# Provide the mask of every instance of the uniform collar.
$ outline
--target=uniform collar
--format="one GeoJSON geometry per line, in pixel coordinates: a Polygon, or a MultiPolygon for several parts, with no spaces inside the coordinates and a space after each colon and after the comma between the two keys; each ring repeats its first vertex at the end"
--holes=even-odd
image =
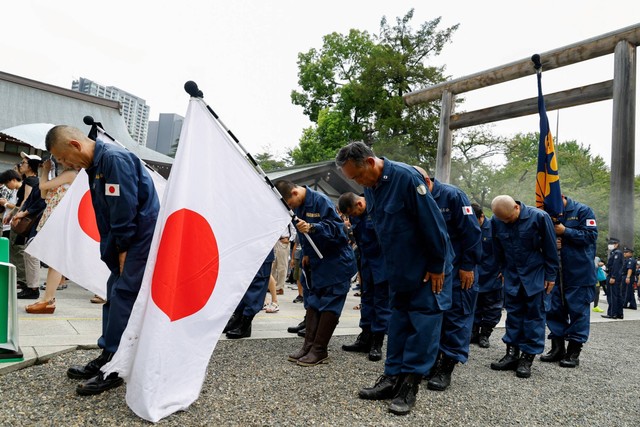
{"type": "Polygon", "coordinates": [[[381,177],[379,179],[377,184],[384,182],[390,181],[392,176],[393,168],[392,161],[384,157],[380,158],[384,161],[382,173],[381,177]]]}
{"type": "Polygon", "coordinates": [[[95,166],[100,163],[102,155],[104,154],[105,150],[105,144],[101,139],[97,139],[95,144],[94,153],[92,164],[90,168],[96,167],[95,166]]]}
{"type": "Polygon", "coordinates": [[[520,207],[520,212],[519,219],[528,219],[531,215],[531,209],[523,203],[519,201],[516,201],[520,207]]]}
{"type": "Polygon", "coordinates": [[[314,202],[315,195],[313,191],[310,187],[305,185],[306,190],[305,197],[304,207],[306,208],[310,208],[313,206],[314,202]]]}
{"type": "Polygon", "coordinates": [[[433,188],[431,192],[432,195],[434,199],[438,197],[442,188],[442,184],[438,182],[435,178],[430,178],[433,184],[433,188]]]}

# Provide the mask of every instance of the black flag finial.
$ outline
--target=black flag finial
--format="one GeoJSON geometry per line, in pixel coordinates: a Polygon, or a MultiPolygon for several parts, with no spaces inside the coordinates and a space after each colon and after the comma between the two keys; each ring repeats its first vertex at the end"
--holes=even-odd
{"type": "Polygon", "coordinates": [[[199,89],[197,84],[193,81],[187,81],[184,85],[185,90],[190,96],[198,98],[203,98],[203,92],[199,89]]]}
{"type": "Polygon", "coordinates": [[[534,64],[534,68],[537,70],[539,70],[542,68],[541,59],[539,54],[534,54],[531,58],[531,60],[534,64]]]}

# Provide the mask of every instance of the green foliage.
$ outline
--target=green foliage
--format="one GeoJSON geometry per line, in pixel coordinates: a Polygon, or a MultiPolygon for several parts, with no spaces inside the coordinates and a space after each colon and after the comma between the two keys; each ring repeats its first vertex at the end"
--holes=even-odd
{"type": "Polygon", "coordinates": [[[378,149],[378,143],[382,152],[399,152],[415,154],[418,163],[428,163],[433,160],[437,144],[437,130],[439,123],[439,101],[409,109],[405,108],[402,96],[408,92],[444,81],[444,68],[424,65],[429,58],[440,54],[458,26],[439,30],[440,18],[423,23],[416,31],[409,25],[414,15],[411,9],[403,18],[397,18],[393,27],[382,17],[379,35],[373,36],[366,32],[353,29],[346,35],[335,33],[324,36],[321,50],[312,49],[298,55],[298,73],[300,89],[291,92],[292,103],[303,107],[303,111],[316,125],[316,133],[313,128],[304,130],[299,146],[289,152],[295,164],[330,159],[335,147],[339,148],[351,140],[362,140],[378,149]],[[323,123],[323,113],[331,118],[323,123]]]}
{"type": "Polygon", "coordinates": [[[268,146],[267,151],[254,155],[255,160],[265,172],[268,172],[274,170],[283,168],[287,165],[285,161],[276,159],[273,156],[268,150],[268,146]]]}

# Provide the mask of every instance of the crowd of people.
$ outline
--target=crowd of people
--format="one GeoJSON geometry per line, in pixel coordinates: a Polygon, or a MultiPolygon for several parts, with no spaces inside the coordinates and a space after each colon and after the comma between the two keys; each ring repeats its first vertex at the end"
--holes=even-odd
{"type": "MultiPolygon", "coordinates": [[[[365,353],[370,361],[384,360],[384,370],[372,386],[359,389],[359,398],[370,400],[390,400],[389,411],[398,415],[409,414],[415,404],[420,384],[425,379],[429,390],[442,391],[450,387],[455,367],[468,361],[470,344],[490,348],[489,338],[506,309],[505,355],[489,367],[497,371],[514,371],[517,377],[528,378],[536,355],[543,354],[547,337],[551,348],[539,360],[568,368],[578,368],[580,353],[589,336],[590,307],[597,312],[600,288],[607,294],[608,310],[602,317],[623,319],[623,308],[637,309],[635,294],[640,266],[629,246],[621,252],[618,239],[609,239],[610,253],[606,264],[595,255],[598,232],[592,208],[563,195],[564,213],[556,219],[507,195],[496,196],[491,203],[492,218],[487,218],[480,204],[472,204],[463,190],[432,178],[424,169],[376,156],[368,145],[355,141],[340,149],[335,161],[344,175],[364,187],[364,194],[344,193],[336,206],[325,194],[283,179],[274,184],[295,215],[263,263],[223,331],[229,339],[250,337],[252,320],[262,310],[272,314],[279,310],[277,297],[284,294],[285,281],[294,281],[299,292],[294,301],[302,303],[306,313],[300,324],[288,330],[305,337],[300,349],[286,358],[297,366],[310,367],[329,362],[328,345],[339,321],[353,277],[357,274],[361,286],[360,333],[352,344],[342,346],[343,351],[365,353]],[[381,351],[387,338],[386,356],[381,351]]],[[[103,334],[97,342],[103,353],[85,365],[68,368],[68,377],[85,380],[76,389],[81,396],[97,394],[123,384],[116,371],[106,376],[99,369],[111,359],[116,351],[141,284],[159,206],[151,178],[137,157],[119,147],[88,138],[77,128],[56,125],[46,136],[47,149],[65,169],[56,177],[54,161],[22,153],[23,162],[0,174],[0,206],[5,209],[3,234],[11,239],[11,261],[18,267],[19,298],[38,300],[25,308],[30,313],[54,313],[56,292],[64,277],[49,267],[43,299],[39,291],[39,261],[22,251],[41,228],[81,168],[86,168],[101,242],[101,257],[111,271],[103,311],[103,334]],[[16,225],[27,217],[34,225],[24,230],[16,225]],[[119,189],[116,195],[106,194],[107,185],[119,189]]]]}

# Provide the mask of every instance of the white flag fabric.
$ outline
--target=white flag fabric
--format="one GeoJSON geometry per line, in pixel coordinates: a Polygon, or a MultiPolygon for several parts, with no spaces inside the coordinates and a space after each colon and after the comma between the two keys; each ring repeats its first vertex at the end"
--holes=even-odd
{"type": "Polygon", "coordinates": [[[106,299],[106,283],[110,273],[105,263],[101,260],[99,243],[100,239],[88,184],[88,178],[85,170],[81,169],[74,181],[37,235],[25,249],[25,251],[53,268],[69,279],[90,291],[106,299]]]}
{"type": "Polygon", "coordinates": [[[191,98],[182,129],[177,153],[159,215],[141,289],[119,347],[111,362],[101,369],[106,373],[117,372],[127,381],[126,402],[139,417],[155,422],[177,411],[186,409],[199,397],[209,361],[223,328],[268,254],[291,219],[287,210],[272,190],[239,151],[201,99],[191,98]]]}
{"type": "MultiPolygon", "coordinates": [[[[106,284],[110,273],[106,265],[100,258],[100,239],[88,184],[88,178],[86,172],[82,169],[43,227],[25,249],[26,252],[50,266],[72,281],[103,298],[107,298],[106,293],[106,284]]],[[[149,170],[150,174],[153,179],[156,190],[161,202],[166,185],[166,180],[155,171],[149,170]]],[[[104,142],[119,144],[102,131],[98,130],[98,138],[104,142]]]]}

